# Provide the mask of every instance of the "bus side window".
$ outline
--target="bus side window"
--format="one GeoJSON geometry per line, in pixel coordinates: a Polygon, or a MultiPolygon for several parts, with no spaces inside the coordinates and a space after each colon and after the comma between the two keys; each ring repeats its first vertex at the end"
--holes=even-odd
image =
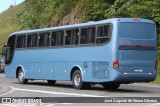
{"type": "Polygon", "coordinates": [[[95,27],[89,27],[88,30],[88,43],[90,44],[94,44],[95,42],[95,27]]]}
{"type": "Polygon", "coordinates": [[[50,32],[46,32],[45,34],[44,32],[44,45],[46,46],[50,46],[50,32]]]}
{"type": "Polygon", "coordinates": [[[56,46],[57,44],[57,32],[52,32],[51,42],[51,46],[56,46]]]}
{"type": "Polygon", "coordinates": [[[77,44],[75,45],[79,44],[79,29],[73,29],[72,32],[72,44],[74,45],[77,44]]]}
{"type": "Polygon", "coordinates": [[[98,26],[98,30],[97,33],[98,31],[97,37],[103,37],[103,28],[105,27],[101,26],[99,28],[98,26]]]}
{"type": "Polygon", "coordinates": [[[58,45],[58,46],[62,46],[64,42],[64,31],[58,31],[57,36],[57,40],[56,38],[58,45]]]}
{"type": "Polygon", "coordinates": [[[110,37],[111,35],[111,28],[110,30],[111,26],[109,25],[104,25],[104,37],[110,37]]]}
{"type": "Polygon", "coordinates": [[[81,28],[81,35],[80,40],[80,44],[87,44],[87,28],[81,28]]]}
{"type": "Polygon", "coordinates": [[[25,48],[26,46],[26,35],[20,35],[18,36],[17,37],[17,43],[16,48],[25,48]]]}
{"type": "Polygon", "coordinates": [[[27,47],[32,47],[32,43],[31,38],[32,40],[32,35],[30,34],[31,35],[27,35],[27,47]]]}
{"type": "Polygon", "coordinates": [[[65,45],[71,45],[71,41],[72,39],[71,40],[72,34],[72,30],[66,30],[65,37],[65,45]]]}
{"type": "Polygon", "coordinates": [[[39,39],[38,46],[40,47],[44,46],[44,33],[40,33],[39,35],[39,39]]]}
{"type": "Polygon", "coordinates": [[[49,46],[50,44],[50,32],[46,32],[44,33],[40,33],[39,36],[39,45],[40,47],[45,46],[49,46]]]}
{"type": "Polygon", "coordinates": [[[96,42],[98,44],[106,42],[110,40],[110,36],[111,32],[110,25],[105,25],[103,26],[99,26],[97,31],[97,35],[96,42]]]}
{"type": "Polygon", "coordinates": [[[37,34],[28,34],[27,37],[27,47],[37,47],[37,34]]]}

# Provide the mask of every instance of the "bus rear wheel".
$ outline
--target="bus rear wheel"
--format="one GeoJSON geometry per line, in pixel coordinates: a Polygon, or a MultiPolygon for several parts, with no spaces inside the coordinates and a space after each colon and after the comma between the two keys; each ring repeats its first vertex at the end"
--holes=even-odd
{"type": "Polygon", "coordinates": [[[22,69],[19,69],[18,76],[18,80],[20,84],[27,84],[28,83],[28,79],[25,79],[24,77],[24,73],[22,69]]]}
{"type": "Polygon", "coordinates": [[[120,85],[120,83],[104,83],[102,84],[105,89],[114,90],[118,89],[120,85]]]}
{"type": "Polygon", "coordinates": [[[47,80],[48,84],[50,85],[54,85],[56,82],[56,80],[47,80]]]}
{"type": "Polygon", "coordinates": [[[80,70],[76,70],[76,72],[75,70],[72,76],[72,79],[73,87],[77,89],[86,89],[90,88],[91,85],[87,82],[83,82],[82,80],[82,76],[80,70]]]}

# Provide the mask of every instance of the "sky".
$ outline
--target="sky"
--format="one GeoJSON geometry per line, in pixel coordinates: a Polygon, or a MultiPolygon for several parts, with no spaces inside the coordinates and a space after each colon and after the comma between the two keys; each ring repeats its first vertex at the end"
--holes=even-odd
{"type": "Polygon", "coordinates": [[[23,2],[24,1],[26,0],[0,0],[0,13],[1,13],[6,10],[12,5],[14,6],[19,4],[23,2]]]}

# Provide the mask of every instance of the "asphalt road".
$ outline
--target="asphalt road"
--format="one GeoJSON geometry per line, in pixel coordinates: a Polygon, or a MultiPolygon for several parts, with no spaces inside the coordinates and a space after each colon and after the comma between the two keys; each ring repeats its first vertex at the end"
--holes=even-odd
{"type": "Polygon", "coordinates": [[[6,103],[0,104],[0,106],[12,106],[10,105],[19,106],[33,106],[31,105],[38,106],[67,106],[65,105],[74,106],[85,106],[92,105],[97,106],[102,105],[107,106],[105,105],[112,106],[118,105],[127,106],[160,106],[160,103],[111,103],[107,101],[107,100],[111,100],[112,101],[117,98],[119,98],[125,101],[126,100],[130,99],[126,97],[130,97],[133,101],[134,98],[136,101],[136,97],[147,97],[145,98],[152,97],[160,97],[160,85],[155,85],[140,83],[131,84],[125,85],[121,85],[119,89],[115,90],[105,90],[101,85],[97,85],[93,86],[88,90],[78,90],[74,89],[71,82],[63,81],[59,81],[54,85],[48,85],[47,81],[39,80],[41,81],[30,81],[25,85],[19,84],[17,79],[15,79],[5,78],[4,74],[0,74],[0,97],[6,98],[11,97],[30,97],[35,99],[35,97],[41,97],[39,98],[46,97],[52,97],[50,98],[46,98],[46,101],[54,101],[54,103],[44,103],[24,104],[8,104],[6,103]],[[73,103],[63,103],[60,101],[73,101],[73,103]],[[103,103],[104,100],[105,102],[105,98],[106,98],[107,103],[103,103]],[[94,97],[99,97],[101,98],[96,98],[94,97]],[[80,102],[78,103],[75,102],[80,102]]]}

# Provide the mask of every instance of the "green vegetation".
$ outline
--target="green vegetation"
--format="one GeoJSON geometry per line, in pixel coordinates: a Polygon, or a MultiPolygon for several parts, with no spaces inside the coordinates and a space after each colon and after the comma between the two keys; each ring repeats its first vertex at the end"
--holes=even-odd
{"type": "MultiPolygon", "coordinates": [[[[15,18],[16,20],[16,14],[20,12],[19,11],[24,7],[21,5],[19,6],[18,6],[10,8],[6,11],[0,14],[0,52],[2,47],[4,44],[5,44],[9,34],[18,30],[19,28],[19,26],[15,23],[14,22],[15,18]]],[[[1,53],[0,56],[1,58],[1,53]]]]}
{"type": "MultiPolygon", "coordinates": [[[[118,17],[128,17],[141,18],[145,18],[153,20],[156,22],[158,31],[160,30],[160,0],[26,0],[25,2],[15,7],[14,6],[9,9],[1,14],[0,15],[0,50],[5,43],[9,34],[18,30],[31,29],[46,27],[62,25],[70,24],[79,23],[90,21],[95,21],[109,18],[118,17]]],[[[158,69],[158,73],[160,73],[160,63],[158,69]]],[[[160,35],[158,38],[158,42],[160,45],[160,39],[159,41],[160,35]]],[[[160,46],[157,48],[160,49],[160,46]]],[[[158,74],[158,78],[160,77],[158,74]]]]}
{"type": "Polygon", "coordinates": [[[160,74],[157,74],[157,77],[155,81],[151,82],[151,84],[160,84],[160,74]]]}
{"type": "Polygon", "coordinates": [[[82,22],[97,20],[100,20],[108,18],[117,17],[134,17],[138,18],[139,17],[144,18],[148,18],[153,20],[158,24],[160,24],[160,1],[158,0],[108,0],[27,0],[24,4],[24,11],[21,11],[17,16],[18,22],[20,27],[26,29],[28,29],[45,27],[59,25],[59,22],[66,16],[73,12],[72,11],[76,12],[73,14],[79,15],[79,21],[82,22]]]}

